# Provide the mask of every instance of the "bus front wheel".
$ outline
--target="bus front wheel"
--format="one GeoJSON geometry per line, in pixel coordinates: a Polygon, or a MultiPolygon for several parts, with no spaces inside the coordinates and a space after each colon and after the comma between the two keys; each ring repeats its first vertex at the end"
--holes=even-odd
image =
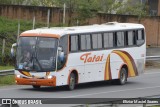
{"type": "Polygon", "coordinates": [[[70,75],[68,87],[69,90],[73,90],[75,88],[76,82],[76,78],[74,73],[71,73],[70,75]]]}
{"type": "Polygon", "coordinates": [[[124,85],[126,83],[127,79],[127,70],[124,68],[122,68],[120,72],[120,77],[117,81],[119,85],[124,85]]]}
{"type": "Polygon", "coordinates": [[[35,89],[39,89],[41,87],[37,85],[33,85],[34,90],[35,89]]]}

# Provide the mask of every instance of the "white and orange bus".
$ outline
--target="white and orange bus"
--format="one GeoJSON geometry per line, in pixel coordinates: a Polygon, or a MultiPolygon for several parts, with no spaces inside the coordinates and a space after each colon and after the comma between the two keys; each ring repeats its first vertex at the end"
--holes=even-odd
{"type": "Polygon", "coordinates": [[[139,24],[110,22],[105,24],[97,25],[82,26],[70,27],[65,27],[43,28],[26,31],[20,34],[18,41],[18,43],[12,45],[11,53],[14,54],[14,46],[17,46],[16,53],[16,57],[15,78],[16,84],[23,85],[31,85],[35,88],[40,88],[40,86],[60,86],[67,85],[70,90],[74,89],[76,84],[90,82],[112,80],[116,80],[120,84],[126,84],[127,78],[137,76],[144,72],[145,64],[146,49],[145,34],[145,29],[143,25],[139,24]]]}

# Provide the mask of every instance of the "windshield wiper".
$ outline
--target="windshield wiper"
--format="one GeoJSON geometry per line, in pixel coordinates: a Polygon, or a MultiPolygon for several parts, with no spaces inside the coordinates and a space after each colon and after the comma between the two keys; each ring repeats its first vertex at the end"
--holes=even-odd
{"type": "Polygon", "coordinates": [[[35,71],[35,64],[34,59],[35,59],[41,71],[45,71],[44,70],[39,61],[35,55],[34,51],[33,53],[32,51],[31,63],[33,60],[33,68],[35,71]]]}

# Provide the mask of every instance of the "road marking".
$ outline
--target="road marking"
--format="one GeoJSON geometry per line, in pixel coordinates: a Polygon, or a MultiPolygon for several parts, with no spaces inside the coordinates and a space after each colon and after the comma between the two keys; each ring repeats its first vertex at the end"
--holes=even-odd
{"type": "Polygon", "coordinates": [[[154,86],[156,87],[151,87],[137,88],[133,89],[119,90],[112,91],[102,92],[96,93],[84,94],[71,96],[63,97],[59,97],[62,98],[73,98],[77,97],[88,96],[100,94],[113,93],[121,92],[128,91],[140,90],[147,89],[160,88],[160,86],[154,86]]]}
{"type": "Polygon", "coordinates": [[[154,72],[150,73],[143,73],[148,75],[149,74],[159,74],[160,72],[154,72]]]}

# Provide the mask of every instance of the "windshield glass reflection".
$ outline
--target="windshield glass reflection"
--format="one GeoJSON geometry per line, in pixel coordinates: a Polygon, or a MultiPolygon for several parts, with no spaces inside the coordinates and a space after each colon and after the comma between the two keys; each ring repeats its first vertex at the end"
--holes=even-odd
{"type": "Polygon", "coordinates": [[[38,71],[51,71],[55,70],[56,62],[57,43],[59,41],[55,38],[51,38],[35,37],[21,37],[19,40],[17,51],[17,61],[16,66],[17,64],[17,69],[31,71],[31,70],[38,71]]]}

